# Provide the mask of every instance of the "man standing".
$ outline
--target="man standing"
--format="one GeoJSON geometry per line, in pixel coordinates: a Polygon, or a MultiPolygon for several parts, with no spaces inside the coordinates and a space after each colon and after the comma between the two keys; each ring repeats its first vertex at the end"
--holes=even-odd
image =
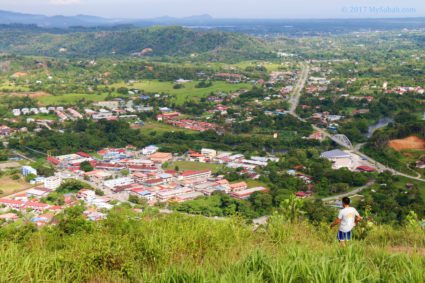
{"type": "Polygon", "coordinates": [[[355,208],[349,206],[351,200],[347,197],[342,198],[342,203],[344,208],[339,211],[338,217],[335,221],[330,227],[330,229],[339,224],[339,230],[337,236],[338,240],[339,240],[343,247],[347,247],[345,241],[349,241],[351,238],[351,231],[362,219],[359,214],[355,208]]]}

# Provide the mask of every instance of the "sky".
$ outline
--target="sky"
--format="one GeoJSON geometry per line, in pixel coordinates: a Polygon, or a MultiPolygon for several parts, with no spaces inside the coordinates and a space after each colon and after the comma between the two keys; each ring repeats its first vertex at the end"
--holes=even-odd
{"type": "Polygon", "coordinates": [[[68,16],[80,14],[91,15],[112,18],[124,18],[139,19],[159,17],[163,16],[182,17],[205,14],[209,14],[215,18],[261,18],[270,19],[319,18],[366,18],[389,17],[425,17],[425,0],[419,0],[0,0],[0,10],[4,10],[34,14],[55,15],[64,15],[68,16]]]}

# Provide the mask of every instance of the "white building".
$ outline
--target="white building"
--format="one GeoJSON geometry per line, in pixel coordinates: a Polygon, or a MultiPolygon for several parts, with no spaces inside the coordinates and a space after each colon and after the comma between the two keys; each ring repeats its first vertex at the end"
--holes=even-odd
{"type": "Polygon", "coordinates": [[[32,174],[37,175],[37,170],[33,168],[30,166],[22,166],[21,168],[21,172],[23,176],[27,176],[28,174],[32,174]]]}
{"type": "Polygon", "coordinates": [[[104,186],[110,189],[112,189],[115,187],[120,186],[124,186],[130,184],[131,184],[134,182],[131,178],[127,177],[123,177],[125,178],[119,178],[105,181],[104,184],[104,186]]]}
{"type": "Polygon", "coordinates": [[[150,155],[158,151],[160,149],[156,146],[154,145],[150,145],[142,149],[142,154],[145,155],[150,155]]]}
{"type": "Polygon", "coordinates": [[[44,186],[45,188],[53,190],[57,189],[61,184],[62,180],[59,176],[53,176],[46,178],[43,180],[44,186]]]}
{"type": "Polygon", "coordinates": [[[217,154],[216,150],[204,148],[201,150],[201,154],[210,159],[211,159],[215,158],[217,154]]]}
{"type": "Polygon", "coordinates": [[[333,169],[337,169],[345,167],[349,168],[353,161],[352,155],[348,153],[338,149],[334,149],[336,150],[327,151],[322,153],[321,154],[320,156],[329,160],[333,163],[332,167],[333,169]]]}

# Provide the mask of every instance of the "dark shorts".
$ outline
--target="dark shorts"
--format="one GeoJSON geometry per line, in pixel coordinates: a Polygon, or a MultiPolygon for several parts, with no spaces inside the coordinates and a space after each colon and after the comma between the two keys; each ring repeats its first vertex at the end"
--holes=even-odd
{"type": "Polygon", "coordinates": [[[337,237],[339,241],[351,240],[351,231],[347,232],[344,232],[338,231],[337,237]]]}

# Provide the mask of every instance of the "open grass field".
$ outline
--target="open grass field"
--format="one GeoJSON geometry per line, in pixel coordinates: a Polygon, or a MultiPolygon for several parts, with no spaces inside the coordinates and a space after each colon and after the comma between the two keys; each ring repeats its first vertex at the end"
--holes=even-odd
{"type": "Polygon", "coordinates": [[[8,177],[10,176],[5,176],[5,175],[0,178],[0,190],[3,191],[3,194],[0,194],[0,197],[6,196],[12,194],[25,190],[33,186],[21,180],[13,180],[8,177]]]}
{"type": "Polygon", "coordinates": [[[234,84],[230,84],[226,82],[222,81],[214,81],[212,86],[205,88],[195,88],[195,85],[199,82],[195,81],[185,83],[183,88],[177,89],[172,88],[175,84],[172,82],[160,82],[156,80],[146,80],[131,84],[122,83],[111,85],[116,88],[119,87],[131,87],[139,89],[145,92],[154,93],[164,93],[174,95],[176,95],[176,103],[181,104],[184,102],[187,97],[194,98],[199,98],[208,96],[212,92],[221,91],[225,93],[235,92],[241,89],[251,89],[251,84],[246,83],[234,84]]]}
{"type": "Polygon", "coordinates": [[[261,187],[267,187],[263,183],[257,180],[247,179],[249,180],[239,180],[231,182],[230,183],[230,184],[239,183],[237,182],[242,182],[242,181],[246,183],[248,187],[248,188],[261,187]]]}
{"type": "Polygon", "coordinates": [[[76,103],[81,100],[84,99],[87,101],[102,101],[109,95],[105,93],[100,95],[96,94],[80,94],[75,93],[71,94],[67,94],[55,96],[47,96],[39,97],[39,104],[42,105],[54,105],[67,104],[71,104],[76,103]]]}
{"type": "Polygon", "coordinates": [[[177,161],[173,163],[170,163],[167,168],[168,169],[173,169],[177,166],[178,166],[180,171],[188,171],[192,170],[196,171],[203,170],[207,170],[209,169],[215,172],[219,171],[223,166],[224,165],[216,164],[205,163],[186,161],[177,161]]]}

